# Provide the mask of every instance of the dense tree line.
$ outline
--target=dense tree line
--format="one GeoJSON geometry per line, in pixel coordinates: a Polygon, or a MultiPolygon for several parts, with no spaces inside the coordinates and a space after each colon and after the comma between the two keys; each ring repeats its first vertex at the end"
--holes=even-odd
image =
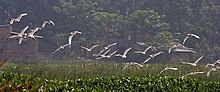
{"type": "Polygon", "coordinates": [[[120,35],[127,30],[131,30],[139,32],[148,32],[154,36],[149,39],[146,39],[146,43],[152,45],[158,46],[157,50],[158,49],[165,49],[169,48],[172,42],[182,42],[182,41],[186,33],[193,33],[198,34],[202,38],[199,40],[192,40],[187,42],[186,45],[190,47],[195,48],[201,52],[201,53],[209,55],[211,59],[218,59],[220,54],[220,43],[218,39],[220,39],[220,35],[219,31],[220,27],[219,23],[220,17],[220,1],[218,0],[159,0],[161,1],[153,0],[0,0],[0,24],[7,24],[9,19],[12,17],[14,17],[23,12],[27,12],[29,15],[22,22],[22,24],[15,24],[15,29],[25,25],[30,25],[30,22],[33,27],[40,25],[43,22],[41,21],[50,19],[56,22],[56,27],[47,27],[45,31],[40,32],[44,35],[49,35],[53,36],[45,39],[53,39],[57,44],[61,44],[63,40],[66,40],[66,38],[60,38],[66,33],[77,29],[83,32],[85,36],[79,40],[83,42],[87,41],[92,44],[94,42],[101,42],[105,43],[105,36],[115,36],[120,35]],[[174,33],[183,33],[179,36],[174,35],[174,33]]]}

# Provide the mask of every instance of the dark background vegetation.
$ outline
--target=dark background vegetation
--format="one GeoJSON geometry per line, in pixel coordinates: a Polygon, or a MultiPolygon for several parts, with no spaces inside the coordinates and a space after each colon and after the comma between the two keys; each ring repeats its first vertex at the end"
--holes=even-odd
{"type": "Polygon", "coordinates": [[[152,0],[0,0],[0,24],[2,25],[7,24],[9,19],[17,16],[21,13],[27,12],[29,15],[22,19],[22,23],[17,23],[13,25],[13,30],[16,31],[20,30],[23,26],[29,25],[32,27],[40,26],[42,23],[42,21],[50,19],[54,21],[56,25],[55,27],[48,27],[38,33],[44,35],[44,39],[52,40],[54,42],[59,45],[63,43],[66,38],[61,38],[61,36],[71,31],[78,30],[82,31],[84,34],[83,38],[76,41],[87,42],[91,44],[100,42],[105,45],[106,41],[104,38],[108,37],[121,35],[125,31],[130,30],[140,32],[147,32],[153,35],[151,39],[146,39],[145,43],[158,46],[157,50],[158,49],[164,49],[169,47],[171,42],[181,42],[187,33],[194,33],[202,37],[200,40],[193,39],[187,42],[185,46],[194,48],[198,50],[202,53],[207,55],[212,60],[218,59],[220,55],[220,40],[219,42],[220,36],[219,30],[220,28],[220,0],[152,0]],[[182,33],[183,35],[178,36],[174,36],[174,33],[182,33]]]}

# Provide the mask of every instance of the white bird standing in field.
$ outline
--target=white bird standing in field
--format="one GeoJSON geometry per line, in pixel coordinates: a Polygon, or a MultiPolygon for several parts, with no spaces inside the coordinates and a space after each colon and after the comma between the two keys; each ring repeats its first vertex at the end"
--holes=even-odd
{"type": "Polygon", "coordinates": [[[163,51],[160,51],[160,52],[153,54],[149,55],[149,59],[148,57],[142,64],[144,64],[150,60],[163,53],[163,51]]]}
{"type": "Polygon", "coordinates": [[[168,67],[164,68],[164,69],[160,71],[159,75],[163,73],[164,71],[169,70],[178,70],[178,68],[171,67],[168,67]]]}
{"type": "Polygon", "coordinates": [[[196,60],[196,61],[192,63],[188,62],[183,62],[182,60],[182,64],[188,64],[193,66],[197,66],[198,61],[199,61],[204,57],[202,56],[200,57],[196,60]]]}
{"type": "Polygon", "coordinates": [[[51,25],[55,26],[55,23],[51,20],[47,20],[49,21],[44,21],[41,27],[42,28],[43,28],[47,25],[45,24],[53,24],[51,25]]]}
{"type": "Polygon", "coordinates": [[[44,38],[41,36],[34,35],[38,30],[42,30],[40,29],[42,28],[38,27],[33,29],[32,28],[31,33],[30,31],[27,35],[27,37],[32,38],[35,40],[37,38],[44,38]]]}
{"type": "Polygon", "coordinates": [[[115,45],[117,45],[116,41],[115,43],[110,44],[103,48],[105,49],[106,49],[106,50],[115,45]]]}
{"type": "Polygon", "coordinates": [[[183,43],[184,45],[186,41],[189,37],[194,37],[198,39],[201,38],[197,35],[193,34],[187,34],[187,37],[184,38],[183,43]]]}
{"type": "Polygon", "coordinates": [[[185,75],[184,75],[180,78],[183,78],[190,75],[203,74],[205,72],[192,72],[190,73],[189,73],[185,75]]]}
{"type": "Polygon", "coordinates": [[[126,49],[122,55],[120,54],[115,54],[115,56],[119,56],[123,58],[127,58],[127,53],[133,48],[131,47],[127,49],[126,49]]]}
{"type": "Polygon", "coordinates": [[[53,52],[51,53],[53,54],[60,50],[60,49],[64,49],[67,45],[68,46],[72,44],[65,44],[63,45],[62,45],[53,52]]]}
{"type": "Polygon", "coordinates": [[[136,51],[133,53],[142,54],[146,54],[147,51],[151,48],[153,47],[151,46],[150,46],[143,51],[136,51]]]}
{"type": "Polygon", "coordinates": [[[27,16],[27,13],[23,13],[21,14],[16,18],[11,18],[9,22],[10,25],[11,23],[11,25],[15,22],[20,22],[22,17],[25,16],[27,16]]]}
{"type": "Polygon", "coordinates": [[[143,67],[143,65],[135,62],[131,62],[127,63],[124,64],[126,64],[122,70],[125,70],[128,66],[132,65],[136,65],[142,67],[143,67]]]}
{"type": "Polygon", "coordinates": [[[82,34],[82,32],[78,31],[73,31],[75,32],[70,32],[70,36],[68,38],[69,43],[67,44],[71,44],[72,42],[72,38],[77,34],[82,34]]]}
{"type": "Polygon", "coordinates": [[[215,62],[210,64],[211,63],[207,64],[206,64],[205,68],[207,68],[209,66],[213,66],[213,68],[216,64],[220,64],[220,60],[216,60],[215,62]]]}
{"type": "Polygon", "coordinates": [[[22,29],[20,33],[14,32],[12,33],[16,34],[9,37],[10,38],[19,38],[19,43],[20,45],[22,41],[25,37],[26,39],[27,34],[25,33],[24,33],[28,28],[28,26],[26,26],[26,27],[22,29]]]}
{"type": "Polygon", "coordinates": [[[86,51],[90,52],[95,48],[99,46],[99,44],[98,46],[97,44],[89,48],[82,46],[81,47],[81,48],[86,50],[86,51]]]}

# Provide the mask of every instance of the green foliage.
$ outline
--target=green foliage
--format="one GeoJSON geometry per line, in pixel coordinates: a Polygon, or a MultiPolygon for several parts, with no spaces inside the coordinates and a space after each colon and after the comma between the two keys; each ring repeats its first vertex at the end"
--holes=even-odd
{"type": "Polygon", "coordinates": [[[117,31],[123,31],[124,28],[125,30],[125,24],[127,23],[127,19],[126,21],[123,16],[117,14],[105,12],[96,12],[94,15],[94,23],[95,29],[101,31],[106,31],[104,32],[115,34],[120,32],[117,31]]]}
{"type": "MultiPolygon", "coordinates": [[[[55,92],[60,91],[172,91],[170,92],[177,91],[211,91],[216,92],[220,91],[220,89],[219,82],[207,82],[195,79],[185,78],[174,77],[162,76],[153,76],[149,75],[140,77],[133,77],[135,76],[127,77],[118,77],[114,76],[110,77],[102,77],[90,79],[77,79],[73,80],[73,79],[64,80],[60,80],[54,79],[56,80],[50,80],[42,78],[34,78],[29,76],[17,75],[18,74],[13,75],[12,73],[6,72],[2,72],[0,76],[2,81],[5,80],[5,75],[11,76],[15,76],[13,78],[17,80],[13,82],[12,82],[11,86],[4,90],[5,91],[15,90],[16,91],[51,91],[55,92]]],[[[0,85],[4,85],[5,83],[6,82],[1,82],[0,85]]]]}
{"type": "Polygon", "coordinates": [[[56,35],[50,38],[53,40],[55,40],[57,45],[61,45],[66,44],[63,42],[68,42],[67,37],[68,37],[66,33],[58,33],[60,34],[56,34],[56,35]]]}
{"type": "Polygon", "coordinates": [[[150,41],[153,46],[157,47],[157,49],[159,49],[162,50],[160,49],[164,50],[169,49],[171,45],[171,44],[173,41],[173,37],[171,33],[167,31],[162,31],[164,32],[159,32],[156,36],[152,37],[151,41],[150,41]]]}
{"type": "Polygon", "coordinates": [[[135,28],[135,30],[144,31],[146,31],[152,33],[152,32],[155,33],[160,31],[164,31],[169,29],[169,24],[164,22],[161,21],[163,20],[161,20],[163,16],[161,16],[156,12],[152,10],[146,9],[148,10],[138,10],[134,12],[127,17],[128,19],[129,20],[130,20],[132,28],[135,28]]]}

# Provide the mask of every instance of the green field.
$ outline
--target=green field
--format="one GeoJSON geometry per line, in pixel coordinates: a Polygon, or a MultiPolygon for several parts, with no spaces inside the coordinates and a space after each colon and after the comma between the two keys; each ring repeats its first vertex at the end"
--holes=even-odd
{"type": "MultiPolygon", "coordinates": [[[[24,90],[24,89],[28,90],[28,87],[31,86],[30,90],[36,90],[40,89],[46,91],[65,91],[69,90],[69,91],[73,90],[78,91],[87,91],[98,90],[96,91],[111,90],[138,91],[145,90],[166,91],[179,91],[186,90],[184,91],[201,90],[212,90],[209,88],[204,88],[204,86],[216,85],[219,84],[220,75],[219,77],[220,72],[218,70],[211,73],[209,77],[206,76],[206,73],[210,68],[204,68],[204,65],[199,65],[198,67],[194,67],[187,65],[155,64],[147,64],[142,67],[134,66],[130,66],[124,70],[122,70],[125,64],[117,62],[111,61],[102,61],[80,60],[76,61],[44,61],[32,63],[28,62],[18,63],[12,63],[8,62],[4,64],[1,68],[1,75],[2,79],[0,84],[3,86],[12,81],[12,86],[4,90],[11,90],[19,85],[23,88],[16,88],[19,90],[24,90]],[[176,71],[166,71],[160,75],[158,75],[161,70],[167,66],[172,67],[176,67],[179,69],[176,71]],[[181,76],[191,72],[196,72],[201,71],[205,72],[204,74],[200,74],[186,77],[181,79],[181,76]],[[178,88],[171,88],[175,86],[178,88]],[[187,85],[184,83],[189,83],[187,85]],[[157,90],[157,85],[159,89],[157,90]]],[[[216,89],[213,91],[220,90],[220,86],[212,86],[216,89]]]]}

